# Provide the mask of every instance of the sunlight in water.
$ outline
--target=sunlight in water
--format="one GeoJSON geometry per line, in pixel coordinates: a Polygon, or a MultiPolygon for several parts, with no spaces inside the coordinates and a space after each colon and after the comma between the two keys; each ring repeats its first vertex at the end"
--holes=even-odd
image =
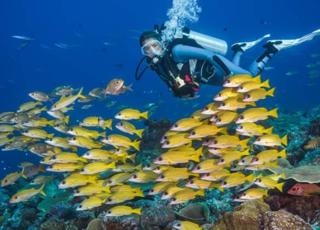
{"type": "Polygon", "coordinates": [[[198,15],[201,11],[201,7],[198,6],[198,4],[197,0],[173,0],[173,3],[172,8],[169,9],[167,13],[168,19],[165,23],[165,28],[162,33],[162,40],[166,43],[170,41],[176,36],[181,36],[183,27],[189,22],[197,22],[199,17],[198,16],[198,15]]]}

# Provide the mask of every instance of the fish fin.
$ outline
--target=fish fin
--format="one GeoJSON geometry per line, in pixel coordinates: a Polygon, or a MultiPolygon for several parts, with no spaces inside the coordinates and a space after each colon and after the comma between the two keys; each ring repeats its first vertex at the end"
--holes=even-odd
{"type": "Polygon", "coordinates": [[[112,130],[112,119],[106,119],[108,120],[104,120],[103,124],[103,128],[105,129],[107,128],[111,130],[112,130]]]}
{"type": "Polygon", "coordinates": [[[256,102],[246,102],[246,105],[255,106],[256,106],[256,102]]]}
{"type": "Polygon", "coordinates": [[[109,167],[112,169],[116,168],[116,164],[113,160],[113,162],[109,164],[109,167]]]}
{"type": "Polygon", "coordinates": [[[149,113],[148,115],[148,111],[144,112],[141,114],[141,116],[142,118],[147,119],[148,119],[149,113]]]}
{"type": "Polygon", "coordinates": [[[224,128],[220,128],[219,131],[219,133],[224,134],[228,134],[228,133],[227,129],[228,130],[225,126],[224,128]]]}
{"type": "Polygon", "coordinates": [[[243,156],[247,156],[250,155],[250,148],[247,149],[243,151],[242,151],[241,155],[243,156]]]}
{"type": "Polygon", "coordinates": [[[288,142],[288,140],[287,135],[284,135],[281,139],[281,143],[286,146],[287,146],[288,142]]]}
{"type": "Polygon", "coordinates": [[[41,165],[38,166],[39,173],[40,172],[44,172],[42,173],[46,172],[46,170],[45,166],[41,164],[41,165]]]}
{"type": "Polygon", "coordinates": [[[86,99],[87,97],[83,95],[82,96],[83,88],[84,87],[81,87],[77,95],[78,98],[86,99]]]}
{"type": "Polygon", "coordinates": [[[70,118],[70,116],[65,116],[64,121],[65,124],[69,124],[70,118]]]}
{"type": "Polygon", "coordinates": [[[270,86],[269,79],[261,83],[261,87],[269,88],[270,86]]]}
{"type": "Polygon", "coordinates": [[[241,146],[244,150],[247,145],[250,139],[251,138],[246,138],[248,139],[241,140],[239,143],[240,147],[241,146]]]}
{"type": "Polygon", "coordinates": [[[141,215],[141,208],[136,208],[138,209],[133,209],[132,212],[138,215],[141,215]]]}
{"type": "Polygon", "coordinates": [[[144,194],[142,190],[138,189],[139,190],[136,190],[135,196],[140,197],[144,197],[144,194]]]}
{"type": "Polygon", "coordinates": [[[267,95],[270,96],[274,97],[272,96],[274,96],[275,88],[275,87],[267,91],[267,95]]]}
{"type": "Polygon", "coordinates": [[[281,192],[283,192],[283,189],[285,182],[281,183],[276,184],[275,188],[276,188],[281,192]]]}
{"type": "Polygon", "coordinates": [[[133,141],[131,146],[138,151],[140,151],[140,142],[142,141],[136,140],[134,142],[133,141]]]}
{"type": "Polygon", "coordinates": [[[205,193],[203,189],[202,189],[198,191],[197,194],[199,196],[204,196],[205,193]]]}
{"type": "Polygon", "coordinates": [[[272,134],[273,130],[273,127],[269,127],[271,128],[266,129],[265,132],[267,134],[272,134]]]}
{"type": "Polygon", "coordinates": [[[251,182],[256,178],[253,174],[251,174],[246,177],[246,181],[251,182]]]}
{"type": "Polygon", "coordinates": [[[132,85],[133,87],[133,83],[130,84],[124,88],[127,90],[133,92],[132,85]]]}
{"type": "Polygon", "coordinates": [[[138,129],[140,130],[136,130],[135,134],[140,138],[141,138],[144,131],[144,129],[138,129]]]}
{"type": "Polygon", "coordinates": [[[48,138],[50,139],[54,137],[54,134],[48,134],[48,138]]]}
{"type": "Polygon", "coordinates": [[[46,196],[45,191],[44,193],[45,184],[44,184],[38,189],[40,190],[38,190],[41,195],[46,196]]]}
{"type": "Polygon", "coordinates": [[[287,149],[284,149],[279,152],[279,157],[284,158],[286,158],[287,155],[286,150],[287,149]]]}
{"type": "Polygon", "coordinates": [[[28,179],[26,175],[22,174],[24,173],[22,171],[21,176],[22,178],[27,179],[28,179]]]}
{"type": "Polygon", "coordinates": [[[253,81],[257,82],[261,82],[261,75],[258,75],[252,79],[253,81]]]}
{"type": "Polygon", "coordinates": [[[269,114],[269,116],[276,118],[278,118],[278,108],[275,108],[273,109],[268,112],[269,114]]]}
{"type": "Polygon", "coordinates": [[[86,163],[89,161],[85,158],[81,157],[80,157],[80,161],[86,163]]]}

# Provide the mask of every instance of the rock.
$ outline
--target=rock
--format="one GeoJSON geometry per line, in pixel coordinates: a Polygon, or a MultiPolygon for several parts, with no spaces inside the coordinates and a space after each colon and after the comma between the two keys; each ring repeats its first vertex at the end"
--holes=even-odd
{"type": "Polygon", "coordinates": [[[244,203],[237,207],[235,209],[233,212],[225,214],[223,218],[215,225],[213,229],[216,230],[260,230],[261,223],[260,223],[262,215],[266,212],[270,210],[268,205],[262,201],[258,200],[254,200],[256,201],[251,201],[244,203]]]}
{"type": "Polygon", "coordinates": [[[104,229],[107,230],[137,230],[141,229],[139,226],[139,219],[133,216],[129,216],[129,217],[118,218],[116,217],[104,218],[104,229]]]}
{"type": "Polygon", "coordinates": [[[280,230],[278,229],[285,230],[312,230],[312,227],[301,218],[298,216],[292,214],[284,210],[274,211],[269,211],[264,214],[262,222],[263,222],[262,229],[265,230],[280,230]]]}
{"type": "Polygon", "coordinates": [[[41,224],[40,229],[41,230],[65,230],[65,227],[64,222],[59,220],[55,218],[51,218],[47,220],[41,224]]]}
{"type": "Polygon", "coordinates": [[[96,218],[92,220],[91,220],[88,225],[86,229],[87,230],[105,230],[105,228],[102,220],[97,218],[96,218]]]}

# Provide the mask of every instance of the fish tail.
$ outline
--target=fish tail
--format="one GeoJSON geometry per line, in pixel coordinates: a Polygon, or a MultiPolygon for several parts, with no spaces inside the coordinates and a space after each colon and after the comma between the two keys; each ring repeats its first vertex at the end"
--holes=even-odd
{"type": "Polygon", "coordinates": [[[275,88],[275,87],[267,91],[267,95],[273,97],[274,96],[275,88]]]}
{"type": "Polygon", "coordinates": [[[224,134],[228,134],[227,128],[225,126],[224,128],[220,128],[219,131],[219,133],[224,134]]]}
{"type": "Polygon", "coordinates": [[[133,83],[129,84],[127,87],[126,85],[126,90],[133,92],[132,85],[133,87],[133,83]]]}
{"type": "Polygon", "coordinates": [[[246,105],[255,106],[256,106],[256,102],[247,102],[246,105]]]}
{"type": "Polygon", "coordinates": [[[267,134],[272,134],[273,130],[273,127],[269,127],[271,128],[266,129],[265,132],[267,134]]]}
{"type": "Polygon", "coordinates": [[[261,87],[269,88],[270,86],[269,80],[267,80],[261,83],[261,87]]]}
{"type": "Polygon", "coordinates": [[[86,158],[80,157],[79,156],[79,160],[82,162],[87,163],[88,161],[86,158]]]}
{"type": "Polygon", "coordinates": [[[287,149],[284,149],[279,152],[279,157],[284,158],[286,158],[287,155],[286,150],[287,149]]]}
{"type": "Polygon", "coordinates": [[[113,160],[113,162],[109,164],[109,166],[111,169],[115,169],[116,168],[116,164],[113,160]]]}
{"type": "Polygon", "coordinates": [[[77,95],[78,98],[86,99],[86,96],[82,95],[83,89],[83,87],[81,87],[77,95]]]}
{"type": "Polygon", "coordinates": [[[279,183],[275,185],[275,189],[276,187],[281,193],[283,190],[283,189],[285,182],[281,183],[279,183]]]}
{"type": "Polygon", "coordinates": [[[239,143],[242,148],[245,149],[250,139],[251,138],[246,138],[248,139],[241,140],[240,143],[239,143]]]}
{"type": "Polygon", "coordinates": [[[269,116],[276,118],[278,118],[278,108],[275,108],[269,111],[269,116]]]}
{"type": "Polygon", "coordinates": [[[138,215],[141,215],[141,208],[136,208],[138,209],[133,209],[132,212],[138,215]]]}
{"type": "Polygon", "coordinates": [[[141,138],[144,131],[144,129],[138,129],[140,130],[136,130],[135,133],[139,138],[141,138]]]}
{"type": "Polygon", "coordinates": [[[252,79],[253,81],[257,82],[261,82],[261,75],[258,75],[252,79]]]}
{"type": "Polygon", "coordinates": [[[197,194],[199,196],[204,196],[205,193],[203,189],[202,189],[198,191],[197,194]]]}
{"type": "Polygon", "coordinates": [[[141,116],[142,118],[147,119],[148,119],[149,113],[148,115],[148,111],[144,112],[141,114],[141,116]]]}
{"type": "Polygon", "coordinates": [[[103,125],[102,125],[104,129],[108,128],[108,129],[112,130],[112,119],[106,119],[108,120],[104,120],[103,125]]]}
{"type": "Polygon", "coordinates": [[[40,190],[38,190],[41,195],[46,196],[45,191],[44,193],[45,184],[44,184],[38,189],[40,190]]]}
{"type": "Polygon", "coordinates": [[[255,176],[252,174],[251,174],[246,177],[246,181],[251,182],[255,179],[255,176]]]}
{"type": "Polygon", "coordinates": [[[48,138],[50,139],[54,137],[54,134],[48,134],[47,137],[48,138]]]}
{"type": "Polygon", "coordinates": [[[70,116],[65,116],[64,121],[65,124],[69,124],[70,118],[70,116]]]}
{"type": "Polygon", "coordinates": [[[281,143],[286,146],[287,146],[288,142],[287,144],[288,140],[287,135],[284,135],[281,139],[281,143]]]}
{"type": "Polygon", "coordinates": [[[138,189],[137,191],[136,189],[135,196],[144,197],[144,194],[142,190],[138,189]]]}
{"type": "Polygon", "coordinates": [[[249,148],[245,150],[241,153],[242,156],[246,156],[250,155],[250,148],[249,148]]]}
{"type": "Polygon", "coordinates": [[[141,141],[134,140],[136,141],[132,142],[132,145],[131,146],[138,151],[140,151],[140,143],[141,141]]]}

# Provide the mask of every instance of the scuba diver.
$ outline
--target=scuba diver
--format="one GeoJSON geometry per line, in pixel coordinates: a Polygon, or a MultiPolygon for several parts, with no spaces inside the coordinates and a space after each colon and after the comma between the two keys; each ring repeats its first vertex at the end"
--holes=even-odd
{"type": "Polygon", "coordinates": [[[320,29],[297,39],[285,40],[269,40],[263,45],[264,51],[251,65],[248,70],[240,67],[240,58],[243,53],[271,35],[268,34],[254,41],[234,43],[231,47],[233,54],[232,62],[225,57],[228,47],[225,41],[184,28],[182,32],[182,36],[175,38],[167,44],[161,40],[163,29],[155,25],[155,30],[143,32],[140,37],[140,41],[141,51],[144,56],[138,64],[135,75],[138,81],[149,67],[158,74],[160,78],[164,81],[175,96],[183,98],[195,98],[199,89],[201,84],[206,84],[218,86],[222,86],[224,82],[229,76],[237,74],[249,74],[253,76],[259,75],[263,70],[269,60],[280,50],[294,46],[313,39],[315,36],[320,35],[320,29]],[[147,65],[141,72],[140,70],[142,63],[147,60],[147,65]]]}

